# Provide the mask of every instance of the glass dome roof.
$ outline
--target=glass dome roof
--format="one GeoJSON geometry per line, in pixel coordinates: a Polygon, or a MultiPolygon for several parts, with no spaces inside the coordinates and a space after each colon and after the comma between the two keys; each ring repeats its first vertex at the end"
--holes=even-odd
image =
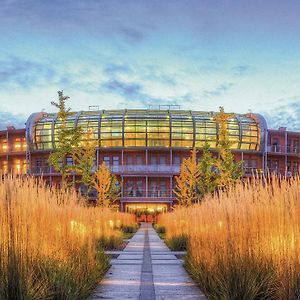
{"type": "MultiPolygon", "coordinates": [[[[216,148],[218,141],[218,126],[212,117],[217,113],[209,112],[174,110],[129,110],[122,110],[83,111],[72,114],[68,119],[68,126],[80,126],[85,134],[90,139],[99,141],[99,147],[144,147],[156,148],[163,147],[186,148],[202,148],[205,142],[209,143],[211,148],[216,148]]],[[[243,115],[237,114],[227,121],[227,126],[232,149],[249,150],[260,150],[263,139],[263,133],[266,126],[264,120],[260,115],[252,114],[243,115]]],[[[27,122],[27,136],[32,150],[48,150],[55,149],[60,122],[56,114],[40,113],[36,113],[31,116],[27,122]]]]}

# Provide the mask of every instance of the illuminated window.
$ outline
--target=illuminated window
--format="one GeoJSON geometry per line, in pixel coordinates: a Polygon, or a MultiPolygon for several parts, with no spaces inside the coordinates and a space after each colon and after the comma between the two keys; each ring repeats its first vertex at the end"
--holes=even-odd
{"type": "Polygon", "coordinates": [[[192,116],[190,112],[186,113],[182,112],[172,112],[172,147],[193,147],[194,133],[194,129],[192,116]]]}
{"type": "Polygon", "coordinates": [[[0,151],[3,152],[7,152],[8,150],[8,146],[7,141],[8,140],[5,139],[1,140],[0,145],[0,151]]]}
{"type": "Polygon", "coordinates": [[[0,165],[0,173],[3,174],[7,174],[8,172],[8,165],[7,161],[3,161],[0,165]]]}
{"type": "MultiPolygon", "coordinates": [[[[191,148],[195,146],[201,149],[207,141],[211,148],[216,148],[218,143],[218,127],[216,123],[213,119],[214,113],[208,112],[174,111],[148,110],[112,110],[110,111],[88,112],[82,112],[78,114],[73,114],[68,118],[67,127],[72,128],[77,124],[83,129],[83,137],[82,142],[91,141],[99,141],[99,147],[168,147],[191,148]]],[[[260,145],[260,137],[259,126],[254,119],[244,115],[238,115],[227,121],[228,134],[232,149],[253,150],[258,150],[260,145]]],[[[57,143],[61,123],[55,114],[49,114],[38,122],[34,127],[34,135],[33,144],[35,149],[42,150],[52,149],[57,143]]],[[[3,141],[0,145],[0,150],[4,151],[7,144],[3,141]]],[[[26,142],[19,141],[21,146],[15,146],[19,149],[24,144],[26,148],[26,142]]]]}
{"type": "Polygon", "coordinates": [[[23,160],[17,159],[13,161],[12,172],[16,174],[26,174],[27,169],[27,165],[25,160],[23,160]]]}
{"type": "Polygon", "coordinates": [[[113,147],[122,146],[123,143],[122,136],[123,113],[121,112],[116,113],[112,112],[108,112],[108,113],[103,114],[101,119],[100,136],[100,146],[105,147],[113,147]]]}

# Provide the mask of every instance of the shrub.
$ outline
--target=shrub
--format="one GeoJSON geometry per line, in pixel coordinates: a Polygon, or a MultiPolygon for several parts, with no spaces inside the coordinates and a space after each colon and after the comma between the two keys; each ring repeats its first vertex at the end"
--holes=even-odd
{"type": "Polygon", "coordinates": [[[135,233],[137,230],[137,226],[131,225],[125,225],[121,228],[124,234],[125,233],[135,233]]]}
{"type": "Polygon", "coordinates": [[[121,250],[123,247],[123,236],[121,235],[114,236],[114,235],[112,236],[101,236],[99,240],[98,241],[98,247],[99,249],[110,250],[121,250]]]}
{"type": "Polygon", "coordinates": [[[218,261],[214,267],[209,266],[204,262],[200,262],[196,265],[194,265],[193,260],[188,257],[186,259],[185,265],[193,278],[207,296],[209,299],[216,300],[222,299],[226,300],[255,299],[260,299],[277,300],[280,287],[275,268],[272,263],[260,258],[250,258],[242,257],[231,259],[227,261],[218,261]]]}
{"type": "Polygon", "coordinates": [[[158,234],[165,234],[166,232],[166,230],[164,226],[156,225],[154,225],[154,228],[158,234]]]}
{"type": "Polygon", "coordinates": [[[188,236],[183,234],[175,236],[173,236],[167,239],[166,238],[166,243],[169,248],[174,251],[186,251],[187,249],[188,240],[188,236]]]}

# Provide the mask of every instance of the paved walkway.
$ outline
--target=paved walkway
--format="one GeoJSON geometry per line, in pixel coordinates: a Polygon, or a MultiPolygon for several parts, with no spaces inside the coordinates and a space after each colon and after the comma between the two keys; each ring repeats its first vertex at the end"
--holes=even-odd
{"type": "Polygon", "coordinates": [[[173,299],[202,300],[206,299],[182,266],[182,260],[177,259],[173,252],[172,253],[153,229],[151,224],[142,224],[142,226],[130,241],[125,249],[120,254],[117,259],[112,259],[111,263],[112,265],[104,278],[98,286],[89,300],[102,299],[119,299],[154,300],[156,299],[165,300],[173,299]]]}

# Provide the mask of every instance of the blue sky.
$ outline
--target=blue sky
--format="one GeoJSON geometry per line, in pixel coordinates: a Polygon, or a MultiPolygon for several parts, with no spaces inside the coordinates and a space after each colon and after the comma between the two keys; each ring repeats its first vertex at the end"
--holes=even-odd
{"type": "Polygon", "coordinates": [[[97,105],[104,109],[131,108],[147,108],[149,104],[179,104],[182,109],[203,110],[217,110],[220,105],[224,105],[226,111],[245,113],[251,111],[263,114],[267,119],[269,127],[287,126],[290,130],[300,130],[300,1],[296,0],[246,0],[163,0],[72,0],[68,1],[16,0],[0,0],[0,128],[11,122],[20,128],[32,111],[55,111],[49,103],[57,98],[57,91],[63,89],[71,98],[69,103],[73,110],[87,110],[89,105],[97,105]]]}

